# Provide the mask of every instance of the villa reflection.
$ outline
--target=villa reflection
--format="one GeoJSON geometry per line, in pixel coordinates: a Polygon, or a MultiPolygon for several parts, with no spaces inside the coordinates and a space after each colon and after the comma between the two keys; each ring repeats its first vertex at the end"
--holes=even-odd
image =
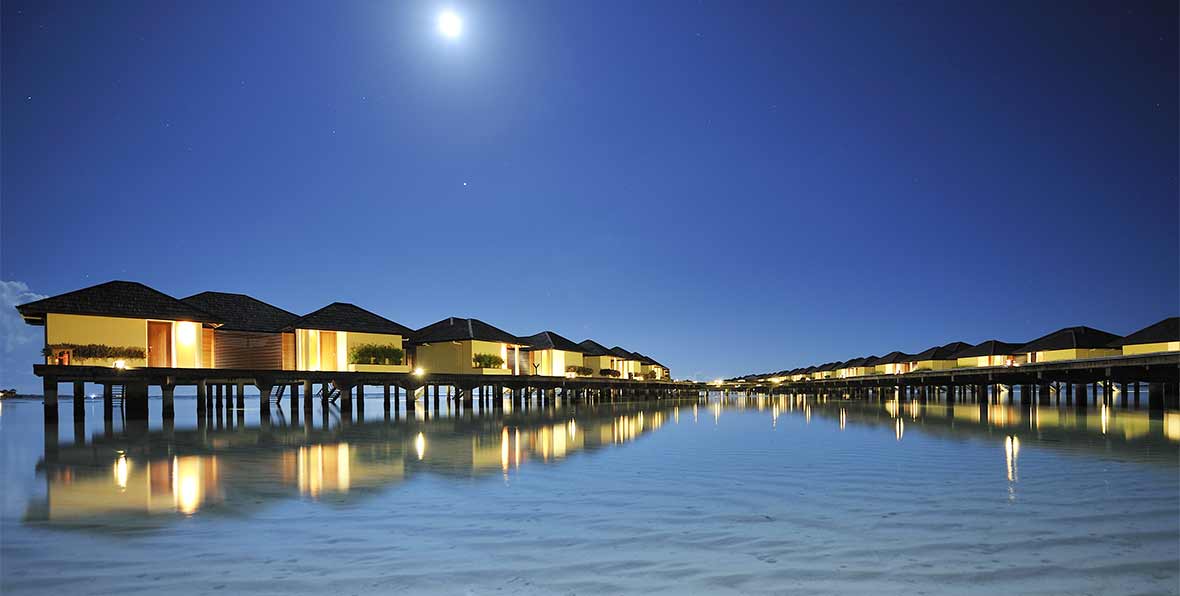
{"type": "Polygon", "coordinates": [[[51,496],[43,506],[43,516],[49,519],[67,521],[84,521],[100,510],[104,515],[127,516],[162,514],[192,514],[208,502],[219,502],[223,497],[218,457],[214,456],[179,456],[147,461],[130,458],[124,453],[116,453],[109,466],[71,466],[56,468],[47,478],[51,496]]]}
{"type": "Polygon", "coordinates": [[[656,402],[547,408],[524,412],[489,412],[475,416],[435,416],[377,421],[342,420],[333,412],[259,426],[209,427],[148,432],[145,428],[95,436],[84,443],[54,446],[37,466],[46,486],[44,498],[27,506],[27,521],[82,526],[132,518],[168,519],[201,513],[236,512],[282,499],[307,499],[332,503],[368,498],[422,475],[465,478],[511,475],[528,465],[557,465],[573,455],[623,445],[680,421],[680,408],[693,408],[685,424],[742,424],[742,416],[722,416],[723,411],[750,410],[749,415],[768,416],[771,426],[791,432],[811,424],[831,424],[843,431],[879,427],[901,446],[911,445],[915,434],[990,442],[1003,452],[1007,479],[1013,485],[1020,480],[1018,462],[1022,448],[1087,450],[1128,460],[1157,449],[1180,451],[1180,413],[1105,407],[1093,409],[1028,405],[902,401],[869,402],[796,396],[750,398],[738,396],[699,403],[656,402]],[[701,420],[699,407],[708,407],[710,416],[701,420]]]}
{"type": "Polygon", "coordinates": [[[148,432],[144,429],[94,438],[89,443],[56,447],[38,466],[46,480],[46,499],[28,506],[26,520],[79,524],[110,519],[188,514],[225,507],[251,507],[277,498],[350,499],[395,486],[419,473],[456,477],[506,473],[532,463],[557,463],[575,453],[627,443],[662,427],[675,413],[676,404],[639,404],[603,408],[557,409],[525,415],[490,414],[486,417],[354,422],[315,428],[306,417],[303,424],[272,424],[264,428],[246,426],[148,432]]]}

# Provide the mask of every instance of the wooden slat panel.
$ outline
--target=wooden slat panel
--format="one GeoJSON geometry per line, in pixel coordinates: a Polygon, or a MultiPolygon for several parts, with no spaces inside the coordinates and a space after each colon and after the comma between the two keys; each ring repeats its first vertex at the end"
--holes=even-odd
{"type": "Polygon", "coordinates": [[[282,333],[282,362],[283,370],[295,370],[296,366],[295,337],[295,333],[282,333]]]}
{"type": "Polygon", "coordinates": [[[271,333],[236,331],[224,331],[218,330],[215,335],[214,358],[217,368],[261,369],[268,370],[281,370],[283,365],[283,341],[280,333],[271,333]]]}
{"type": "Polygon", "coordinates": [[[201,364],[203,368],[212,368],[216,366],[214,358],[214,330],[211,328],[202,328],[201,355],[201,364]]]}

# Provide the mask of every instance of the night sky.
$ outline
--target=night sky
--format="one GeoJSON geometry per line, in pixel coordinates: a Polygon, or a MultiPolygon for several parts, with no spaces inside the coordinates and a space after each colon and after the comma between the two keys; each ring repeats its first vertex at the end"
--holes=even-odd
{"type": "Polygon", "coordinates": [[[138,280],[178,297],[205,290],[244,292],[301,314],[337,300],[355,303],[414,328],[448,316],[475,316],[521,336],[544,330],[643,352],[670,366],[677,378],[709,379],[961,341],[1024,341],[1066,325],[1086,324],[1122,335],[1180,311],[1177,2],[1040,3],[596,2],[550,1],[491,2],[5,2],[2,9],[2,196],[3,362],[0,385],[30,388],[42,329],[22,325],[10,305],[114,279],[138,280]],[[435,29],[439,11],[449,7],[463,18],[463,35],[447,40],[435,29]]]}

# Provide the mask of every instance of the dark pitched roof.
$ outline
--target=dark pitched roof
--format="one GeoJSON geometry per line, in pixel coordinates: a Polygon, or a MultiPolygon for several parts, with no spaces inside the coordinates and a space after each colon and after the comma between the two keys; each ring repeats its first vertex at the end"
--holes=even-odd
{"type": "Polygon", "coordinates": [[[1157,343],[1180,341],[1180,317],[1170,317],[1132,333],[1111,343],[1110,347],[1120,347],[1126,345],[1157,343]]]}
{"type": "Polygon", "coordinates": [[[876,360],[877,356],[868,356],[850,360],[844,363],[840,368],[849,368],[869,366],[872,362],[876,360]]]}
{"type": "Polygon", "coordinates": [[[282,330],[304,329],[401,335],[404,339],[414,332],[406,327],[350,303],[335,302],[331,304],[288,323],[282,330]]]}
{"type": "Polygon", "coordinates": [[[1018,352],[1022,353],[1066,349],[1107,348],[1110,343],[1119,339],[1116,335],[1103,331],[1083,326],[1076,326],[1064,328],[1041,337],[1019,347],[1018,352]]]}
{"type": "MultiPolygon", "coordinates": [[[[667,367],[650,357],[636,352],[637,353],[633,353],[640,358],[640,362],[643,364],[658,366],[663,368],[667,368],[667,367]]],[[[778,373],[772,373],[775,374],[780,374],[778,373]]]]}
{"type": "Polygon", "coordinates": [[[583,350],[584,355],[589,356],[608,356],[613,355],[610,349],[590,339],[586,339],[578,344],[583,350]]]}
{"type": "Polygon", "coordinates": [[[873,362],[874,365],[889,364],[891,363],[906,362],[910,361],[911,355],[898,351],[893,351],[879,358],[873,362]]]}
{"type": "Polygon", "coordinates": [[[182,301],[214,315],[223,323],[220,329],[240,331],[277,332],[300,317],[295,314],[243,294],[207,291],[181,299],[182,301]]]}
{"type": "Polygon", "coordinates": [[[553,349],[574,352],[583,352],[583,348],[579,345],[564,337],[550,331],[544,331],[530,336],[521,338],[530,349],[535,349],[539,350],[548,349],[553,349]]]}
{"type": "Polygon", "coordinates": [[[618,346],[614,346],[609,350],[611,354],[623,359],[627,360],[640,361],[640,357],[636,354],[629,351],[618,346]]]}
{"type": "Polygon", "coordinates": [[[638,361],[641,357],[631,353],[620,347],[616,346],[609,349],[611,354],[611,355],[615,355],[624,360],[633,360],[638,361]]]}
{"type": "Polygon", "coordinates": [[[1018,353],[1018,348],[1023,344],[1005,342],[994,340],[988,340],[973,347],[967,348],[955,354],[955,358],[961,358],[1000,355],[1009,355],[1018,353]]]}
{"type": "Polygon", "coordinates": [[[424,343],[474,340],[526,345],[526,341],[498,328],[474,318],[449,317],[417,330],[413,335],[413,343],[424,343]]]}
{"type": "Polygon", "coordinates": [[[129,318],[179,320],[207,323],[220,323],[219,319],[212,314],[140,283],[127,281],[111,281],[105,283],[20,305],[16,308],[28,323],[41,324],[47,313],[87,315],[129,318]]]}
{"type": "Polygon", "coordinates": [[[967,348],[971,347],[971,345],[963,342],[953,342],[942,346],[935,346],[917,354],[910,356],[909,361],[915,362],[919,361],[936,360],[949,360],[954,359],[955,354],[967,348]]]}
{"type": "Polygon", "coordinates": [[[839,361],[835,361],[820,365],[816,370],[818,372],[833,371],[838,369],[842,367],[843,363],[839,361]]]}

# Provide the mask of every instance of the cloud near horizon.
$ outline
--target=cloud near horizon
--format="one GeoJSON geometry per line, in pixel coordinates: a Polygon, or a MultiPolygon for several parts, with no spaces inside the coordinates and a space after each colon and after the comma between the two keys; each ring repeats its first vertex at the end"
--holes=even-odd
{"type": "Polygon", "coordinates": [[[15,388],[22,393],[38,392],[38,384],[32,372],[32,364],[40,361],[42,337],[40,329],[26,324],[15,309],[17,305],[45,298],[46,296],[33,292],[24,282],[0,280],[0,351],[0,388],[15,388]]]}

